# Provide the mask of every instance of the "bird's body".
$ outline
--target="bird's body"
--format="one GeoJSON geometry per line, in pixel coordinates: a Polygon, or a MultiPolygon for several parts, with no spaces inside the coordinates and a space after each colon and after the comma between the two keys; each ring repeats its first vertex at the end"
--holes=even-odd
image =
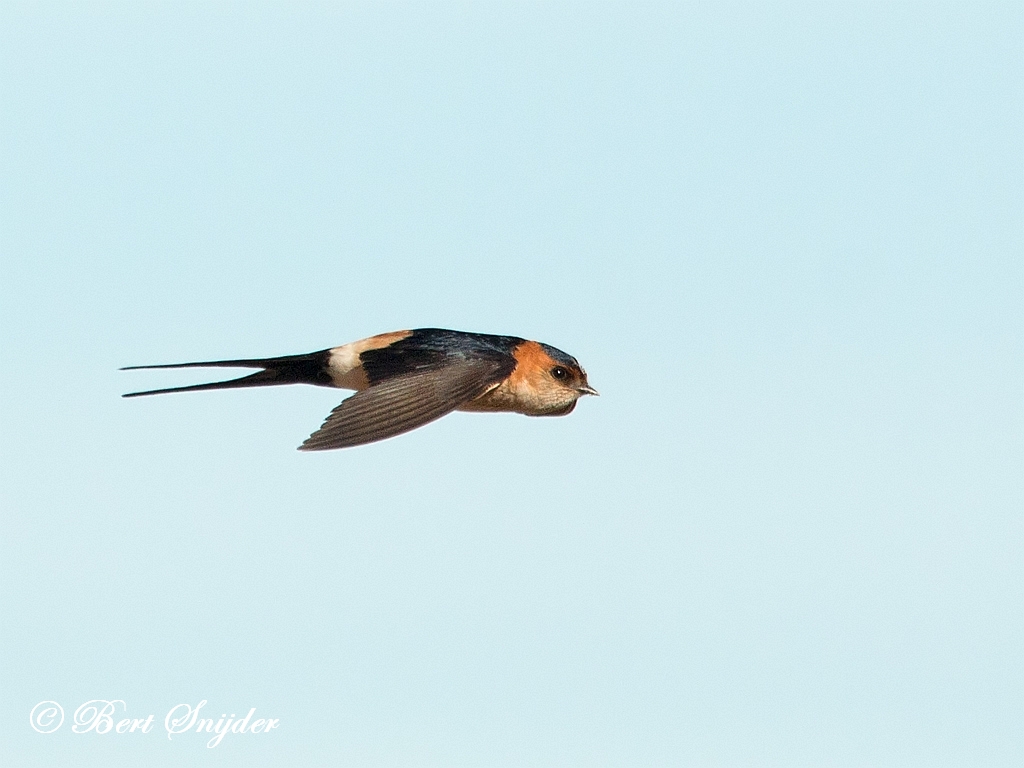
{"type": "Polygon", "coordinates": [[[127,397],[164,393],[301,383],[356,390],[355,394],[334,409],[322,426],[299,447],[303,450],[324,450],[358,445],[384,439],[419,427],[452,411],[510,411],[532,416],[556,416],[570,413],[581,395],[598,393],[588,385],[586,373],[573,357],[545,344],[516,337],[461,332],[441,329],[417,329],[382,334],[306,355],[133,367],[128,368],[243,367],[263,369],[251,375],[229,381],[131,393],[127,397]]]}

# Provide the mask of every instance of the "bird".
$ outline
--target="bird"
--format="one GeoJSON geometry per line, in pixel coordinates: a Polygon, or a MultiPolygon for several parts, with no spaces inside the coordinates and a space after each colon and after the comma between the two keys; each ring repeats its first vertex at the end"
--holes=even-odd
{"type": "Polygon", "coordinates": [[[125,367],[120,370],[214,367],[262,369],[240,378],[201,384],[126,393],[126,399],[166,393],[301,384],[356,390],[330,413],[321,426],[298,447],[302,451],[319,451],[352,447],[383,440],[413,430],[454,411],[513,412],[531,416],[564,416],[573,411],[580,396],[600,394],[589,385],[586,372],[573,356],[546,344],[518,337],[429,328],[384,333],[312,353],[274,357],[125,367]]]}

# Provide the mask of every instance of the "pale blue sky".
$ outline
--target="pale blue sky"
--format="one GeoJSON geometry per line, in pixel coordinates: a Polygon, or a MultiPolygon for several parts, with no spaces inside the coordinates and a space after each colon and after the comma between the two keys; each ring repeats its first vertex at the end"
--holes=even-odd
{"type": "Polygon", "coordinates": [[[1011,766],[1024,762],[1024,480],[1024,15],[1021,5],[953,4],[0,5],[0,351],[3,361],[0,458],[0,763],[13,765],[694,766],[1011,766]],[[122,391],[205,380],[203,371],[117,372],[124,365],[309,352],[389,330],[426,326],[522,335],[576,355],[601,393],[561,420],[459,413],[397,440],[315,456],[294,451],[344,393],[296,387],[121,400],[122,391]],[[53,698],[69,711],[94,698],[123,699],[136,717],[207,698],[216,715],[254,708],[282,724],[267,736],[235,736],[209,751],[199,736],[36,734],[27,721],[34,703],[53,698]]]}

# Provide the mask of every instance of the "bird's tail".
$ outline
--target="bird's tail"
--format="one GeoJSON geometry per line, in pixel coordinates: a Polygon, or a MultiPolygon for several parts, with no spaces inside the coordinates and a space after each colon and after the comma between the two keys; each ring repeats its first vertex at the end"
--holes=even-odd
{"type": "Polygon", "coordinates": [[[231,360],[123,367],[119,370],[162,369],[204,367],[256,368],[263,369],[243,377],[226,381],[127,393],[122,397],[133,397],[166,393],[238,388],[304,383],[322,386],[332,386],[332,380],[328,370],[330,349],[307,354],[258,359],[231,360]]]}

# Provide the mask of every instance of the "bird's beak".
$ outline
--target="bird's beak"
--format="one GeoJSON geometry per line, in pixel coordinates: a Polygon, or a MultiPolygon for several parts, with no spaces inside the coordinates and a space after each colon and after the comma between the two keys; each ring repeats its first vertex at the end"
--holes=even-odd
{"type": "Polygon", "coordinates": [[[599,392],[588,385],[577,387],[577,391],[582,395],[591,395],[598,396],[599,392]]]}

